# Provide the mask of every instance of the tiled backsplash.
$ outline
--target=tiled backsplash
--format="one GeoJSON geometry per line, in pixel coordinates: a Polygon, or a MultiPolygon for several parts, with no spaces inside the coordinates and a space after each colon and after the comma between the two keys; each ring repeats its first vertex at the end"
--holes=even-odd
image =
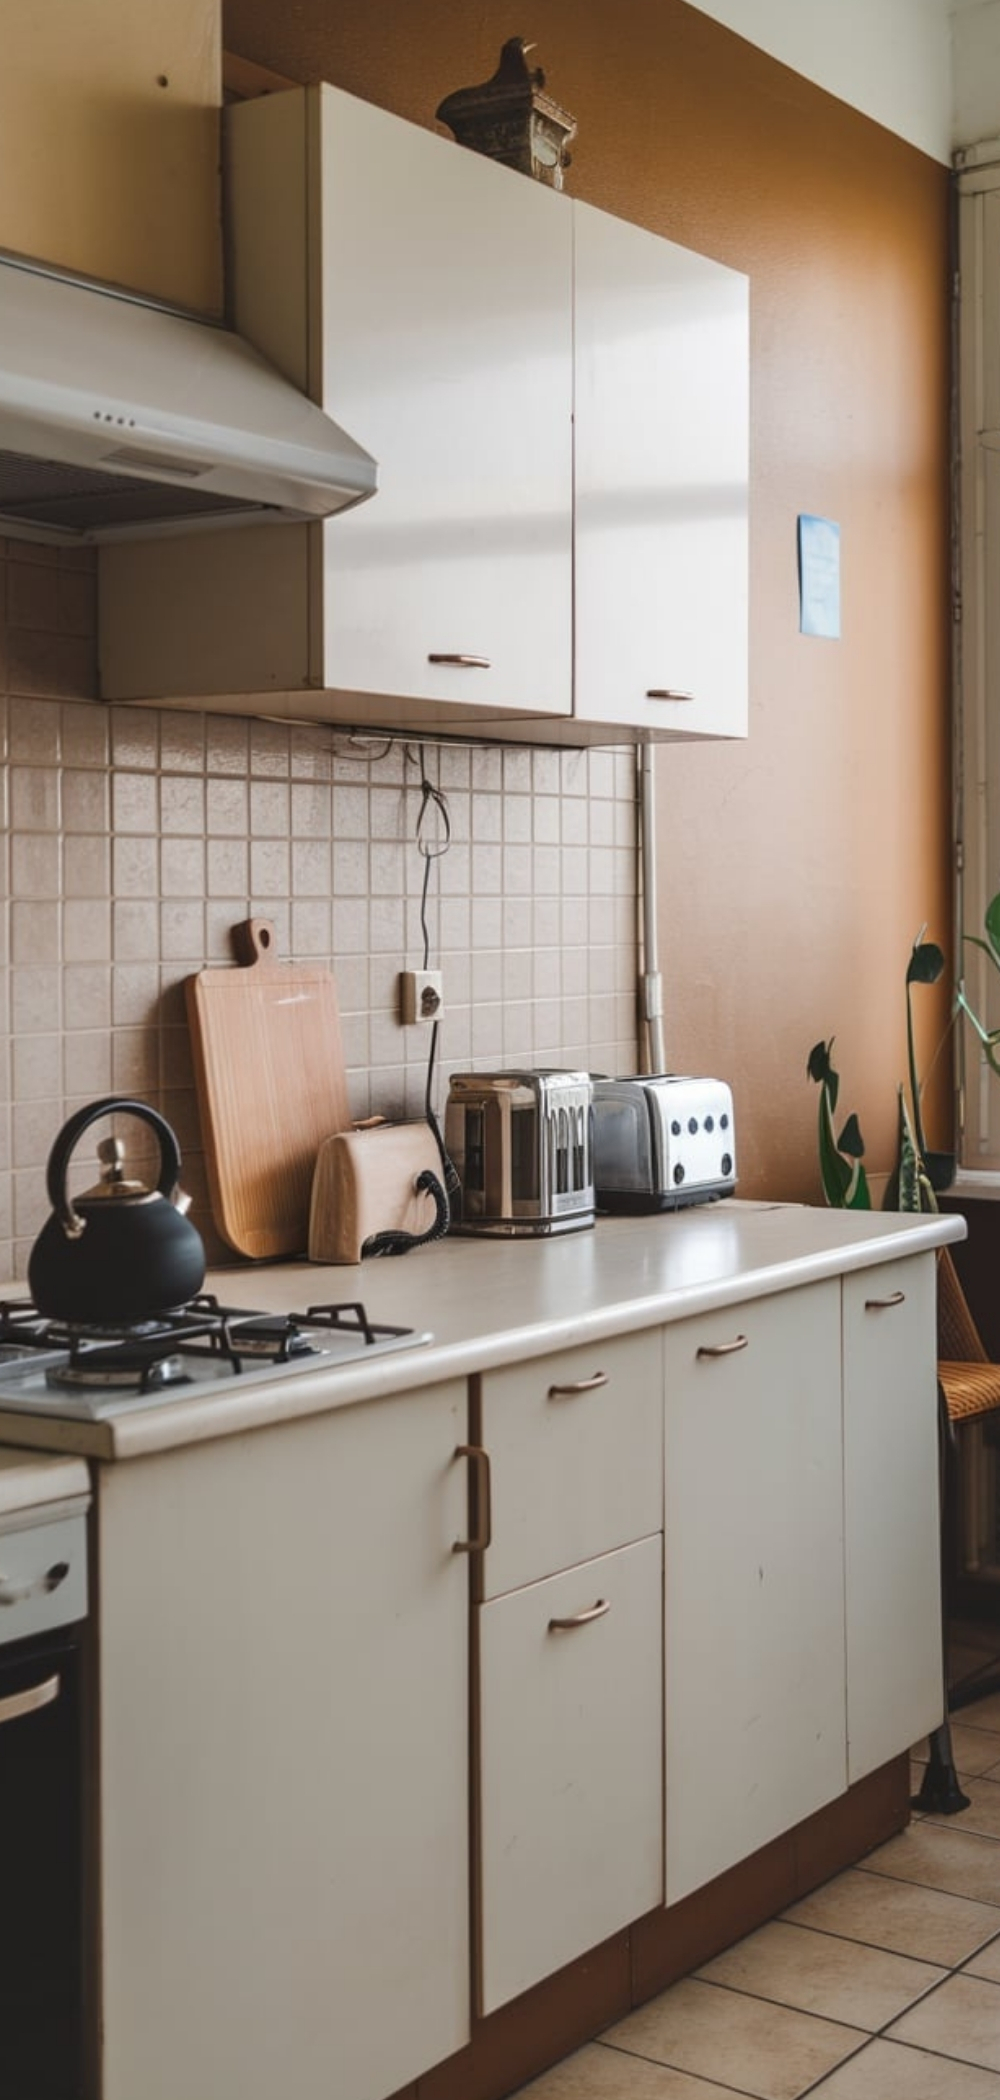
{"type": "MultiPolygon", "coordinates": [[[[195,1217],[213,1259],[226,1256],[210,1225],[183,996],[186,975],[232,956],[231,927],[252,915],[274,921],[279,956],[325,962],[335,973],[354,1114],[420,1114],[429,1035],[397,1023],[397,972],[423,963],[420,899],[425,866],[415,835],[422,797],[417,749],[374,737],[355,744],[341,731],[222,716],[95,705],[95,580],[92,556],[0,540],[0,671],[5,849],[2,859],[4,1048],[0,1167],[0,1275],[23,1276],[29,1249],[48,1211],[43,1174],[52,1139],[71,1110],[108,1092],[132,1093],[156,1105],[177,1130],[195,1217]]],[[[427,910],[431,966],[443,970],[446,1016],[440,1029],[436,1105],[442,1109],[452,1068],[564,1063],[609,1071],[635,1069],[637,965],[634,760],[630,751],[579,751],[443,744],[423,746],[427,777],[447,796],[451,844],[431,868],[427,910]]],[[[444,836],[431,808],[424,833],[433,848],[444,836]]]]}

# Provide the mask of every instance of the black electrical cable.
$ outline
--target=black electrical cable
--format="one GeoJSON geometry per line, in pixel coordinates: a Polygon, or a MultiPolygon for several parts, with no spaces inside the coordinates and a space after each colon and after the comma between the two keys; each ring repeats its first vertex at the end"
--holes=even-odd
{"type": "MultiPolygon", "coordinates": [[[[451,819],[446,795],[427,775],[424,747],[421,742],[417,747],[417,761],[420,771],[421,800],[416,823],[416,841],[418,850],[425,860],[420,903],[420,921],[423,944],[422,968],[429,967],[430,941],[427,919],[427,904],[432,863],[446,855],[451,843],[451,819]],[[433,813],[439,820],[444,832],[436,844],[429,843],[425,829],[433,813]]],[[[433,1102],[433,1081],[440,1023],[436,1019],[432,1025],[425,1084],[424,1113],[437,1145],[447,1196],[453,1196],[460,1188],[459,1176],[446,1150],[443,1136],[433,1102]]]]}

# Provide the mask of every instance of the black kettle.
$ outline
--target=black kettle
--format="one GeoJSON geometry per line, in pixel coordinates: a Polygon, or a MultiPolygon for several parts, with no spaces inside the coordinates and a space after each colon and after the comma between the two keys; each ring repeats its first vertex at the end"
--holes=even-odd
{"type": "Polygon", "coordinates": [[[206,1257],[200,1235],[184,1214],[186,1203],[178,1187],[181,1154],[171,1126],[153,1109],[139,1100],[111,1097],[87,1105],[67,1121],[54,1142],[47,1165],[47,1190],[53,1213],[34,1244],[28,1264],[28,1284],[39,1313],[56,1320],[102,1326],[131,1326],[179,1308],[202,1288],[206,1257]],[[97,1150],[104,1164],[100,1183],[72,1201],[65,1182],[70,1156],[79,1137],[95,1120],[113,1113],[138,1116],[152,1128],[159,1140],[161,1169],[155,1189],[124,1177],[124,1148],[116,1138],[105,1139],[97,1150]]]}

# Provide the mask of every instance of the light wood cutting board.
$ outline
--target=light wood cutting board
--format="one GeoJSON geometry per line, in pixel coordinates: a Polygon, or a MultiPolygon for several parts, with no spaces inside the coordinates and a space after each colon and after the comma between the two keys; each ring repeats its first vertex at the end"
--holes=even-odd
{"type": "Polygon", "coordinates": [[[351,1126],[335,984],[329,972],[317,965],[278,962],[273,922],[252,918],[232,929],[239,961],[235,967],[208,967],[185,980],[185,991],[213,1219],[219,1231],[234,1251],[258,1260],[300,1254],[307,1250],[312,1179],[319,1147],[327,1137],[351,1126]]]}

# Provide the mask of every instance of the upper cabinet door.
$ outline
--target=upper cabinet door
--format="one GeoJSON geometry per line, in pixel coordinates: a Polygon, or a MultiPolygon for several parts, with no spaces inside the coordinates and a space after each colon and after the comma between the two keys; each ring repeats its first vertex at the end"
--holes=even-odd
{"type": "Polygon", "coordinates": [[[740,736],[747,732],[748,281],[743,275],[590,207],[575,202],[575,296],[576,588],[575,709],[579,719],[624,722],[662,734],[740,736]]]}
{"type": "Polygon", "coordinates": [[[319,358],[309,389],[379,460],[377,498],[324,528],[324,685],[356,692],[407,695],[478,707],[569,715],[571,706],[572,216],[566,199],[469,151],[332,88],[322,87],[308,102],[320,219],[311,257],[314,339],[319,358]]]}

